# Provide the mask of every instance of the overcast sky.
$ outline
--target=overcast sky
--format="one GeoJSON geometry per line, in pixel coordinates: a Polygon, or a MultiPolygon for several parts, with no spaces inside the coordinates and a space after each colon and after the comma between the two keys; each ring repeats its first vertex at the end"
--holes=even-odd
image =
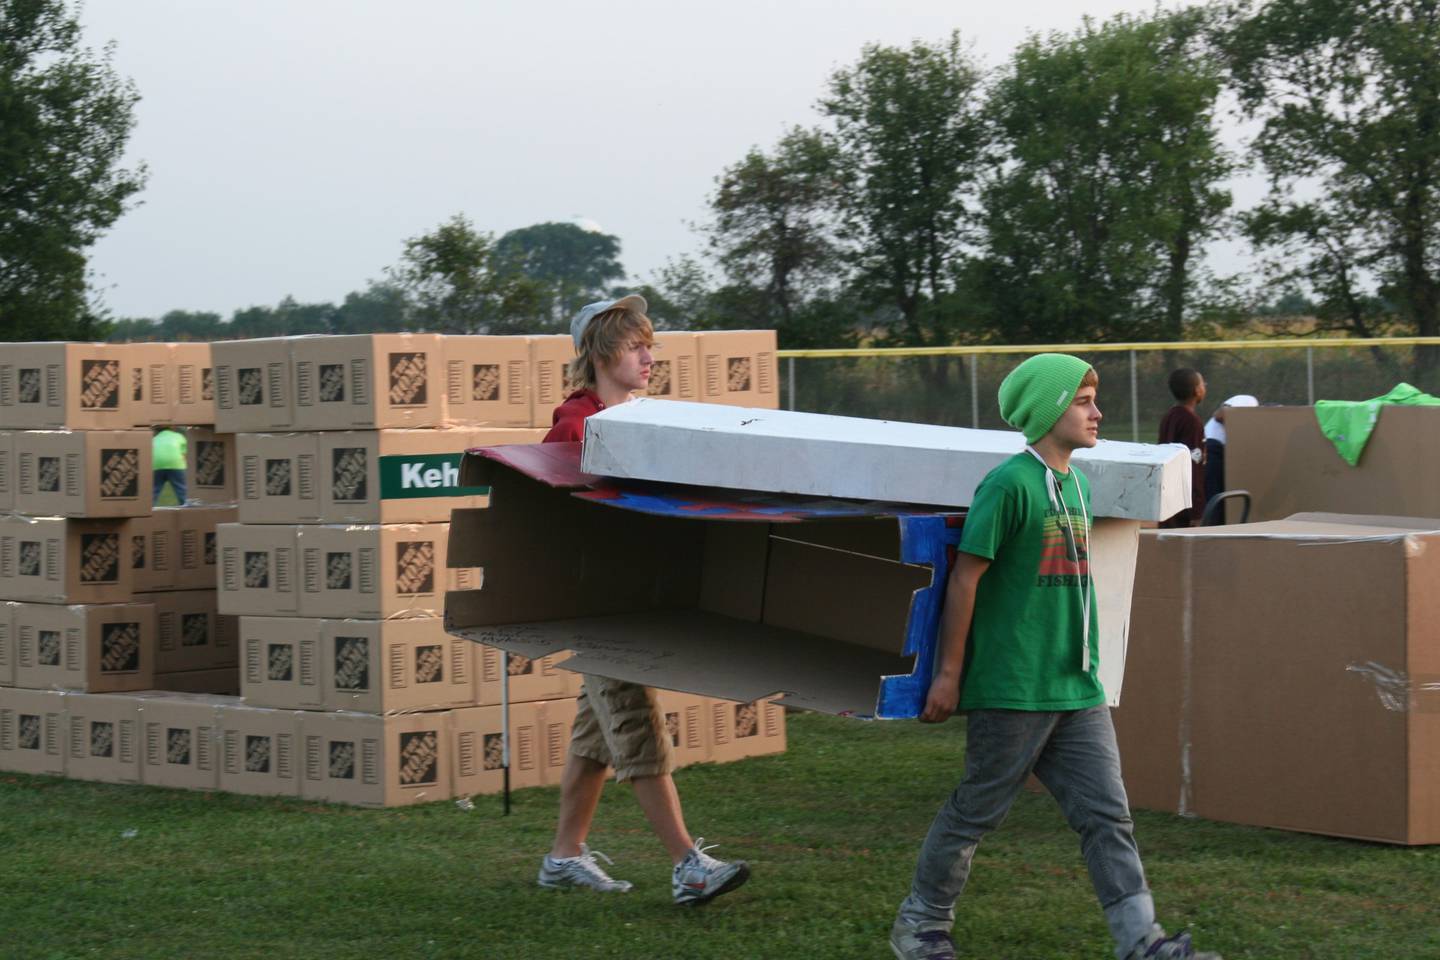
{"type": "Polygon", "coordinates": [[[116,316],[157,316],[170,309],[230,311],[292,295],[302,301],[339,300],[398,260],[403,242],[462,211],[481,229],[498,233],[537,222],[587,218],[623,240],[622,262],[633,278],[647,278],[671,256],[700,249],[690,223],[703,217],[715,175],[754,146],[769,147],[788,124],[815,122],[813,106],[832,70],[855,62],[864,44],[939,40],[958,28],[987,66],[999,65],[1029,31],[1074,30],[1085,12],[1098,18],[1153,9],[1152,0],[1007,0],[991,4],[912,0],[731,0],[723,4],[648,0],[416,0],[403,4],[390,0],[90,0],[81,15],[88,46],[116,42],[115,65],[142,93],[128,156],[151,169],[141,200],[93,250],[92,265],[116,316]]]}

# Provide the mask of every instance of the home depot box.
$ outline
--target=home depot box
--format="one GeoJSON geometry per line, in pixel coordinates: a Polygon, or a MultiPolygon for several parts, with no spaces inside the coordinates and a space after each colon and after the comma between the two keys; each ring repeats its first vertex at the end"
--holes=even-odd
{"type": "MultiPolygon", "coordinates": [[[[703,401],[699,371],[699,334],[681,331],[668,331],[655,333],[651,375],[643,395],[663,399],[703,401]]],[[[553,412],[574,387],[570,380],[570,366],[575,357],[573,339],[567,335],[542,335],[528,337],[530,348],[530,372],[532,388],[532,426],[549,429],[553,422],[553,412]]]]}
{"type": "Polygon", "coordinates": [[[198,694],[187,694],[152,690],[136,695],[141,749],[141,780],[148,785],[199,790],[216,790],[220,784],[221,732],[220,707],[237,705],[237,698],[198,694]]]}
{"type": "Polygon", "coordinates": [[[0,513],[8,513],[12,511],[14,506],[14,431],[0,430],[0,513]]]}
{"type": "Polygon", "coordinates": [[[333,710],[383,714],[468,706],[475,702],[475,644],[447,635],[440,617],[391,620],[328,619],[320,621],[320,665],[324,707],[333,710]]]}
{"type": "Polygon", "coordinates": [[[65,725],[66,694],[62,692],[0,688],[0,770],[37,774],[64,775],[67,732],[65,725]]]}
{"type": "Polygon", "coordinates": [[[174,543],[177,530],[172,508],[156,508],[149,516],[133,518],[126,523],[122,550],[131,570],[133,592],[137,594],[174,589],[176,582],[174,543]]]}
{"type": "Polygon", "coordinates": [[[325,705],[322,685],[321,620],[312,618],[242,616],[238,618],[240,646],[242,651],[241,692],[247,704],[260,707],[295,709],[322,709],[325,705]]]}
{"type": "Polygon", "coordinates": [[[701,389],[704,402],[774,409],[779,407],[778,380],[776,362],[776,333],[772,330],[756,331],[709,331],[698,334],[698,352],[700,359],[701,389]]]}
{"type": "Polygon", "coordinates": [[[218,583],[218,605],[220,613],[231,615],[255,614],[273,616],[295,615],[299,612],[300,593],[297,582],[296,531],[295,526],[222,523],[216,529],[220,563],[220,575],[218,583]]]}
{"type": "Polygon", "coordinates": [[[480,580],[478,570],[447,570],[448,523],[345,525],[304,525],[288,528],[294,531],[301,565],[301,593],[298,612],[305,617],[380,619],[395,617],[436,617],[442,614],[446,589],[478,589],[480,580]]]}
{"type": "Polygon", "coordinates": [[[570,389],[570,366],[575,358],[574,339],[568,335],[536,335],[526,337],[529,353],[528,369],[531,387],[531,426],[548,429],[552,425],[554,409],[563,402],[570,389]]]}
{"type": "Polygon", "coordinates": [[[220,789],[226,792],[261,795],[299,796],[300,792],[300,712],[229,704],[218,707],[221,732],[221,756],[220,789]]]}
{"type": "Polygon", "coordinates": [[[1131,804],[1247,824],[1408,844],[1440,843],[1440,696],[1434,685],[1440,666],[1440,521],[1300,513],[1282,521],[1146,533],[1142,538],[1125,700],[1114,715],[1131,804]]]}
{"type": "Polygon", "coordinates": [[[173,378],[171,423],[201,426],[215,423],[215,392],[211,343],[182,342],[168,344],[170,371],[173,378]]]}
{"type": "Polygon", "coordinates": [[[317,478],[317,460],[319,453],[319,433],[294,433],[258,434],[242,433],[235,436],[236,458],[240,470],[239,519],[241,523],[282,523],[315,522],[320,519],[321,503],[317,478]]]}
{"type": "Polygon", "coordinates": [[[452,510],[458,507],[480,507],[486,505],[488,490],[459,485],[459,464],[466,448],[540,442],[545,431],[525,428],[461,428],[450,429],[329,432],[316,435],[319,443],[320,518],[326,523],[383,523],[448,521],[452,510]]]}
{"type": "Polygon", "coordinates": [[[238,493],[236,463],[235,438],[233,434],[218,433],[205,427],[191,427],[186,430],[187,442],[188,487],[187,500],[205,503],[234,503],[237,499],[238,493]]]}
{"type": "MultiPolygon", "coordinates": [[[[503,713],[500,706],[477,706],[450,711],[450,734],[454,759],[452,791],[455,797],[499,793],[504,785],[503,713]]],[[[541,706],[537,703],[511,704],[509,776],[511,789],[544,785],[545,779],[541,706]]]]}
{"type": "Polygon", "coordinates": [[[718,763],[755,756],[784,752],[786,747],[784,709],[771,699],[746,702],[712,700],[708,701],[710,759],[718,763]]]}
{"type": "Polygon", "coordinates": [[[238,617],[218,614],[216,590],[159,591],[146,597],[155,607],[156,625],[155,674],[199,671],[238,666],[239,661],[238,617]]]}
{"type": "Polygon", "coordinates": [[[657,689],[658,704],[664,719],[666,735],[670,742],[672,754],[678,767],[711,760],[710,728],[714,720],[709,706],[710,699],[691,694],[657,689]]]}
{"type": "Polygon", "coordinates": [[[449,799],[452,795],[450,717],[447,711],[383,716],[346,712],[305,714],[302,720],[303,754],[302,796],[310,799],[373,807],[390,807],[449,799]]]}
{"type": "Polygon", "coordinates": [[[214,342],[212,346],[215,384],[215,429],[220,433],[257,432],[292,428],[294,424],[293,374],[289,343],[286,338],[263,338],[259,339],[214,342]]]}
{"type": "Polygon", "coordinates": [[[152,603],[79,604],[19,603],[12,611],[12,635],[16,651],[15,685],[35,689],[61,689],[101,693],[113,693],[146,689],[152,685],[156,644],[156,616],[152,603]]]}
{"type": "MultiPolygon", "coordinates": [[[[534,710],[542,780],[545,785],[557,786],[561,784],[569,753],[571,734],[578,709],[577,701],[572,697],[562,699],[534,702],[534,710]]],[[[525,718],[524,704],[511,704],[513,725],[516,717],[525,718]]],[[[613,777],[613,769],[607,771],[607,777],[613,777]]]]}
{"type": "Polygon", "coordinates": [[[174,378],[170,345],[162,342],[127,343],[124,348],[125,373],[124,388],[128,393],[127,402],[131,425],[145,427],[158,424],[174,423],[174,378]]]}
{"type": "MultiPolygon", "coordinates": [[[[701,334],[682,331],[656,332],[650,380],[644,392],[646,396],[663,399],[703,401],[700,367],[700,352],[701,334]]],[[[772,370],[774,363],[773,355],[774,347],[772,340],[769,357],[772,370]]],[[[778,396],[774,406],[778,406],[778,396]]]]}
{"type": "Polygon", "coordinates": [[[431,427],[443,419],[444,402],[437,380],[440,357],[440,336],[427,333],[375,333],[340,336],[290,338],[290,353],[295,369],[295,428],[303,430],[345,430],[370,427],[431,427]]]}
{"type": "Polygon", "coordinates": [[[1425,517],[1440,517],[1440,486],[1432,481],[1440,467],[1440,407],[1384,406],[1356,467],[1348,464],[1320,431],[1314,407],[1229,408],[1226,412],[1226,487],[1250,491],[1252,498],[1251,521],[1277,520],[1302,511],[1425,517]]]}
{"type": "Polygon", "coordinates": [[[507,662],[503,650],[482,644],[476,644],[476,654],[479,660],[473,701],[484,706],[502,703],[502,685],[507,673],[509,681],[508,699],[512,702],[548,700],[579,696],[581,682],[581,675],[557,666],[558,662],[564,659],[564,655],[554,654],[538,658],[533,658],[518,654],[510,654],[507,662]]]}
{"type": "Polygon", "coordinates": [[[72,693],[65,696],[66,776],[76,779],[118,783],[141,783],[141,747],[138,726],[138,699],[127,694],[94,694],[72,693]]]}
{"type": "Polygon", "coordinates": [[[134,592],[128,555],[122,548],[127,541],[127,520],[107,520],[0,516],[0,596],[10,599],[50,603],[107,603],[128,601],[134,592]]]}
{"type": "Polygon", "coordinates": [[[126,430],[63,431],[23,431],[12,434],[16,468],[13,508],[16,513],[37,516],[91,517],[95,518],[143,516],[150,513],[152,498],[151,437],[148,431],[126,430]]]}
{"type": "Polygon", "coordinates": [[[191,504],[183,507],[156,508],[172,512],[174,525],[175,569],[174,587],[178,590],[214,590],[217,584],[218,559],[217,530],[220,524],[234,522],[237,516],[237,508],[232,505],[191,504]]]}
{"type": "Polygon", "coordinates": [[[124,384],[126,347],[121,345],[60,342],[8,343],[0,357],[0,427],[24,429],[120,429],[132,426],[124,384]]]}
{"type": "Polygon", "coordinates": [[[445,420],[456,425],[475,425],[527,427],[532,425],[530,373],[530,346],[525,337],[482,336],[452,336],[441,338],[445,369],[445,420]]]}
{"type": "Polygon", "coordinates": [[[14,686],[14,673],[17,654],[13,630],[13,622],[14,612],[18,604],[13,601],[0,601],[0,687],[14,686]]]}
{"type": "Polygon", "coordinates": [[[238,696],[241,692],[240,671],[238,667],[227,667],[207,670],[188,671],[157,674],[155,678],[155,689],[162,691],[238,696]]]}

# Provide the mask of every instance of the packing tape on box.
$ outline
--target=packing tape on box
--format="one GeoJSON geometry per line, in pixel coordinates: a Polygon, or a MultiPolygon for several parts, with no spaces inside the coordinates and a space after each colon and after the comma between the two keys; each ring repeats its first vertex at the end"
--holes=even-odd
{"type": "Polygon", "coordinates": [[[1405,713],[1440,713],[1440,676],[1422,675],[1411,678],[1404,670],[1398,670],[1373,661],[1350,663],[1345,670],[1357,675],[1371,683],[1381,704],[1386,710],[1405,713]]]}

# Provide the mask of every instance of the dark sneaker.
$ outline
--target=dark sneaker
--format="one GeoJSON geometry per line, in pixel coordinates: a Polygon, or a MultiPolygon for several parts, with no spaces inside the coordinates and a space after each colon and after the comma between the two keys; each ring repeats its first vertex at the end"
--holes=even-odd
{"type": "Polygon", "coordinates": [[[748,865],[743,861],[727,862],[716,859],[708,855],[704,846],[704,840],[700,837],[680,863],[675,866],[672,877],[672,892],[675,903],[681,905],[694,905],[704,903],[720,895],[736,889],[745,883],[749,875],[748,865]]]}
{"type": "Polygon", "coordinates": [[[903,926],[897,921],[892,927],[889,941],[895,956],[901,960],[956,960],[954,942],[948,930],[942,929],[917,930],[903,926]]]}
{"type": "Polygon", "coordinates": [[[613,865],[613,861],[602,853],[590,851],[587,845],[582,844],[580,856],[565,858],[554,858],[548,855],[543,858],[538,880],[539,886],[549,889],[558,889],[574,887],[582,887],[605,892],[629,892],[633,886],[630,882],[611,878],[596,861],[597,857],[613,865]]]}
{"type": "Polygon", "coordinates": [[[1126,960],[1223,960],[1220,954],[1212,952],[1195,951],[1188,932],[1182,932],[1173,936],[1167,936],[1162,928],[1158,925],[1153,926],[1151,932],[1127,955],[1126,960]]]}

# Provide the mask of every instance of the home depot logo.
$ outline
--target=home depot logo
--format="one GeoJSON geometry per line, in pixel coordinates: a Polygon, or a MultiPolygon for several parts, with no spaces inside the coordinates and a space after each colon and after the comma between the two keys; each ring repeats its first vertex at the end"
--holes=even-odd
{"type": "Polygon", "coordinates": [[[389,401],[392,406],[410,406],[423,405],[427,402],[428,388],[428,380],[425,354],[416,352],[389,353],[389,401]]]}
{"type": "Polygon", "coordinates": [[[214,376],[212,367],[203,367],[201,370],[201,399],[205,401],[213,401],[214,397],[214,376]]]}
{"type": "Polygon", "coordinates": [[[82,534],[81,541],[82,545],[80,563],[80,583],[118,583],[120,571],[120,548],[119,535],[115,533],[82,534]]]}
{"type": "Polygon", "coordinates": [[[344,365],[340,364],[323,364],[318,365],[318,398],[320,402],[344,402],[346,381],[344,365]]]}
{"type": "Polygon", "coordinates": [[[511,654],[508,660],[507,672],[509,676],[520,676],[532,674],[534,671],[534,661],[530,658],[517,654],[511,654]]]}
{"type": "Polygon", "coordinates": [[[36,488],[38,492],[57,493],[61,488],[61,460],[57,457],[42,457],[37,458],[36,483],[36,488]]]}
{"type": "Polygon", "coordinates": [[[119,404],[121,377],[119,361],[114,359],[81,360],[80,406],[86,410],[109,409],[117,408],[119,404]]]}
{"type": "Polygon", "coordinates": [[[293,647],[289,644],[269,644],[268,648],[267,667],[267,680],[287,683],[293,679],[294,657],[293,647]]]}
{"type": "Polygon", "coordinates": [[[40,368],[19,368],[18,373],[18,387],[17,402],[25,404],[38,404],[42,402],[42,393],[41,388],[42,380],[40,368]]]}
{"type": "Polygon", "coordinates": [[[353,691],[369,690],[369,642],[367,637],[336,637],[335,660],[335,685],[337,689],[353,691]]]}
{"type": "Polygon", "coordinates": [[[438,781],[438,757],[439,737],[435,730],[399,734],[399,783],[403,786],[434,784],[438,781]]]}
{"type": "Polygon", "coordinates": [[[210,641],[210,620],[208,615],[204,613],[187,613],[181,615],[181,647],[188,647],[208,646],[210,641]]]}
{"type": "Polygon", "coordinates": [[[500,398],[501,378],[501,367],[496,364],[475,364],[472,368],[472,400],[481,401],[495,401],[500,398]]]}
{"type": "Polygon", "coordinates": [[[332,450],[332,499],[336,501],[363,502],[367,497],[367,450],[363,447],[343,447],[332,450]]]}
{"type": "Polygon", "coordinates": [[[416,651],[415,678],[416,683],[437,683],[443,681],[444,663],[443,648],[438,645],[419,646],[416,651]]]}
{"type": "Polygon", "coordinates": [[[203,564],[213,567],[217,561],[217,535],[213,532],[205,532],[202,538],[203,544],[203,564]]]}
{"type": "Polygon", "coordinates": [[[185,728],[167,728],[166,745],[166,760],[167,764],[187,765],[191,764],[192,731],[185,728]]]}
{"type": "Polygon", "coordinates": [[[264,380],[261,369],[256,367],[245,367],[236,369],[238,403],[245,406],[260,405],[264,404],[264,380]]]}
{"type": "Polygon", "coordinates": [[[497,770],[503,768],[503,739],[501,733],[484,734],[483,741],[483,770],[497,770]]]}
{"type": "Polygon", "coordinates": [[[292,472],[292,464],[290,459],[286,458],[266,459],[265,464],[265,495],[274,497],[289,496],[291,492],[292,472]]]}
{"type": "Polygon", "coordinates": [[[132,561],[131,565],[133,570],[142,570],[146,568],[147,560],[147,538],[143,535],[133,535],[131,539],[132,548],[131,553],[132,561]]]}
{"type": "Polygon", "coordinates": [[[354,741],[329,741],[329,778],[334,779],[341,779],[350,780],[355,779],[356,755],[356,749],[354,741]]]}
{"type": "Polygon", "coordinates": [[[672,746],[680,747],[680,721],[679,714],[675,712],[669,712],[664,715],[665,723],[666,736],[670,739],[672,746]]]}
{"type": "Polygon", "coordinates": [[[735,708],[735,735],[736,739],[752,737],[758,734],[758,712],[757,703],[738,703],[735,708]]]}
{"type": "Polygon", "coordinates": [[[19,714],[17,748],[27,750],[40,750],[42,745],[42,724],[40,715],[19,714]]]}
{"type": "Polygon", "coordinates": [[[90,721],[90,756],[94,757],[109,758],[114,756],[114,726],[112,722],[102,721],[90,721]]]}
{"type": "Polygon", "coordinates": [[[671,392],[671,362],[667,360],[657,360],[652,363],[651,374],[647,387],[646,394],[652,396],[668,396],[671,392]]]}
{"type": "Polygon", "coordinates": [[[434,587],[435,548],[432,541],[397,542],[395,587],[398,594],[432,594],[434,587]]]}
{"type": "Polygon", "coordinates": [[[247,735],[245,739],[246,743],[244,767],[247,773],[270,773],[272,751],[271,736],[247,735]]]}
{"type": "Polygon", "coordinates": [[[352,555],[348,552],[326,552],[326,590],[349,590],[352,586],[352,555]]]}
{"type": "Polygon", "coordinates": [[[132,384],[131,397],[132,401],[139,403],[143,401],[144,369],[137,367],[131,369],[131,380],[132,384]]]}
{"type": "Polygon", "coordinates": [[[225,443],[216,441],[196,441],[195,471],[193,481],[197,487],[222,488],[226,483],[225,466],[225,443]]]}
{"type": "Polygon", "coordinates": [[[269,555],[266,551],[246,551],[244,555],[244,571],[243,586],[248,589],[268,589],[269,555]]]}
{"type": "Polygon", "coordinates": [[[139,483],[140,451],[136,448],[102,448],[100,460],[100,478],[99,485],[101,499],[124,499],[138,497],[139,483]]]}
{"type": "Polygon", "coordinates": [[[751,358],[747,356],[727,358],[727,387],[730,392],[750,390],[752,368],[751,358]]]}
{"type": "Polygon", "coordinates": [[[41,560],[42,554],[41,543],[37,541],[20,541],[18,553],[18,572],[20,576],[41,576],[41,560]]]}
{"type": "Polygon", "coordinates": [[[121,673],[132,673],[140,668],[140,649],[141,639],[140,624],[136,622],[118,622],[103,625],[100,649],[100,669],[102,674],[121,673]]]}
{"type": "Polygon", "coordinates": [[[59,666],[61,662],[61,636],[59,631],[49,630],[38,631],[36,657],[39,666],[59,666]]]}

